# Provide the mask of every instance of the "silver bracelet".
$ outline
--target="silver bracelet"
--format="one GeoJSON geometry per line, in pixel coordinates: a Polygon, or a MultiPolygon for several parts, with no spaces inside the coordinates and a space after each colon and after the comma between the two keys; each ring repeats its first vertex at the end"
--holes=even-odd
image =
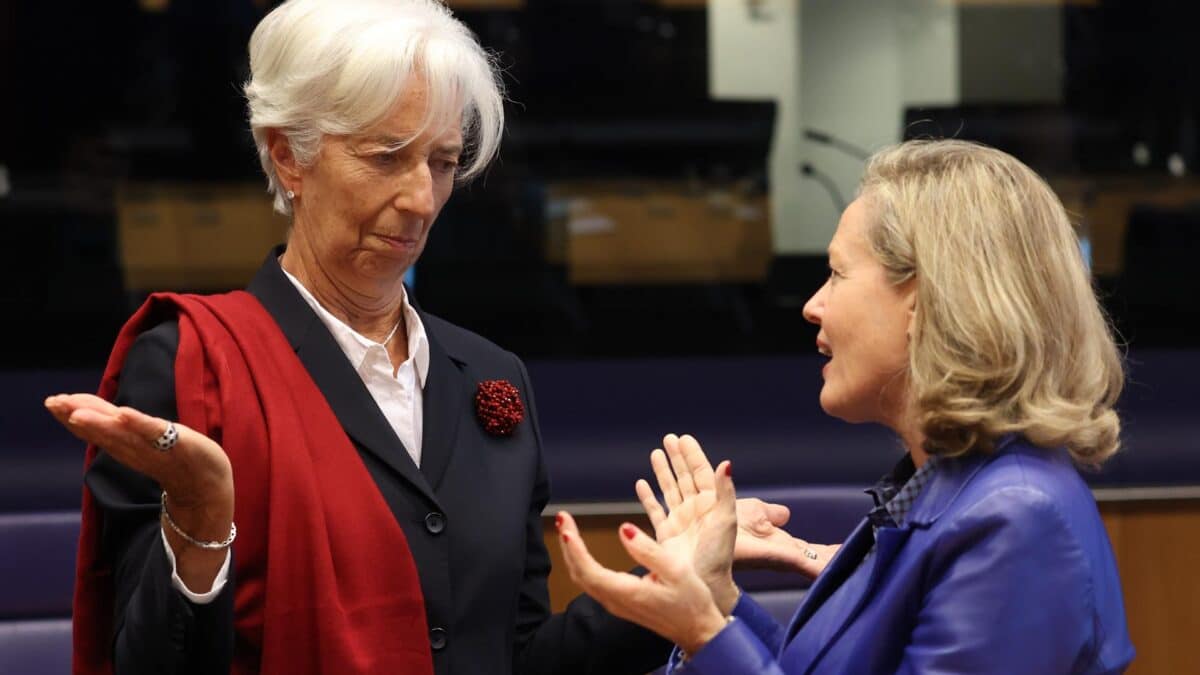
{"type": "Polygon", "coordinates": [[[237,533],[236,524],[231,522],[231,530],[227,538],[222,541],[201,541],[194,538],[183,531],[175,522],[172,518],[167,508],[166,502],[168,493],[164,490],[161,495],[161,514],[164,516],[167,523],[177,534],[190,544],[197,547],[208,550],[219,550],[228,548],[235,540],[237,533]]]}

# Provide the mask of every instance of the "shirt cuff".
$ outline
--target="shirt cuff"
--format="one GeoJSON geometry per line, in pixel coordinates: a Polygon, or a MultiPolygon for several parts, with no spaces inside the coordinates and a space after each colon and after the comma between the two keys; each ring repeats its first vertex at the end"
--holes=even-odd
{"type": "Polygon", "coordinates": [[[211,589],[206,592],[200,593],[194,592],[187,587],[177,573],[176,561],[175,556],[168,542],[164,531],[160,530],[164,549],[171,568],[171,578],[173,587],[181,593],[192,603],[202,605],[211,603],[222,591],[227,581],[231,557],[229,549],[227,549],[224,561],[213,582],[211,589]]]}

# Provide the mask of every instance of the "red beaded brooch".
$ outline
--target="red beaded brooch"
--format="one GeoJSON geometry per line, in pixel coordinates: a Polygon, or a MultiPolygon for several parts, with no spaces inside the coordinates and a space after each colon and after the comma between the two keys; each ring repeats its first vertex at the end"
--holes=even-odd
{"type": "Polygon", "coordinates": [[[505,380],[487,380],[479,383],[475,397],[477,416],[486,431],[490,434],[498,436],[509,436],[523,419],[525,411],[517,388],[505,380]]]}

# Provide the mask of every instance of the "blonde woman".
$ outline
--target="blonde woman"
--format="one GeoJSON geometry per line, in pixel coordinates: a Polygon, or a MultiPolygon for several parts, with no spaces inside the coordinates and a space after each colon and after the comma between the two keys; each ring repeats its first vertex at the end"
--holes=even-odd
{"type": "Polygon", "coordinates": [[[816,348],[827,357],[820,402],[825,412],[850,422],[884,424],[896,433],[908,453],[872,491],[877,503],[820,574],[788,627],[780,626],[735,587],[729,572],[737,531],[730,465],[724,462],[714,471],[693,438],[667,439],[670,468],[657,456],[657,477],[670,511],[666,514],[645,485],[638,489],[657,532],[657,541],[630,525],[622,526],[622,540],[632,556],[655,573],[640,579],[603,568],[590,557],[570,515],[561,514],[562,546],[574,580],[615,614],[651,628],[679,645],[671,666],[678,673],[1109,673],[1122,671],[1133,658],[1113,554],[1095,504],[1076,467],[1096,467],[1118,450],[1119,420],[1112,408],[1123,385],[1122,363],[1084,267],[1068,216],[1050,188],[1025,165],[998,150],[958,141],[919,141],[892,147],[875,155],[866,168],[859,197],[845,210],[829,248],[830,277],[804,307],[805,318],[820,327],[816,348]]]}

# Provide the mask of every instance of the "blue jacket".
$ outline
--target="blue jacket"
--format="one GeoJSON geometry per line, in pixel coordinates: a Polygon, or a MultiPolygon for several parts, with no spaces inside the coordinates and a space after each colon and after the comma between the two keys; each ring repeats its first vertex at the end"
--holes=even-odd
{"type": "Polygon", "coordinates": [[[994,454],[943,461],[916,500],[903,527],[879,529],[876,543],[869,523],[863,520],[814,584],[788,627],[777,625],[764,610],[744,595],[735,609],[733,622],[682,665],[673,658],[674,672],[719,675],[837,673],[1111,673],[1124,671],[1135,654],[1127,632],[1119,577],[1108,538],[1091,493],[1063,451],[1042,450],[1011,437],[994,454]],[[826,603],[843,582],[851,592],[826,603]],[[878,548],[859,566],[873,542],[878,548]]]}

